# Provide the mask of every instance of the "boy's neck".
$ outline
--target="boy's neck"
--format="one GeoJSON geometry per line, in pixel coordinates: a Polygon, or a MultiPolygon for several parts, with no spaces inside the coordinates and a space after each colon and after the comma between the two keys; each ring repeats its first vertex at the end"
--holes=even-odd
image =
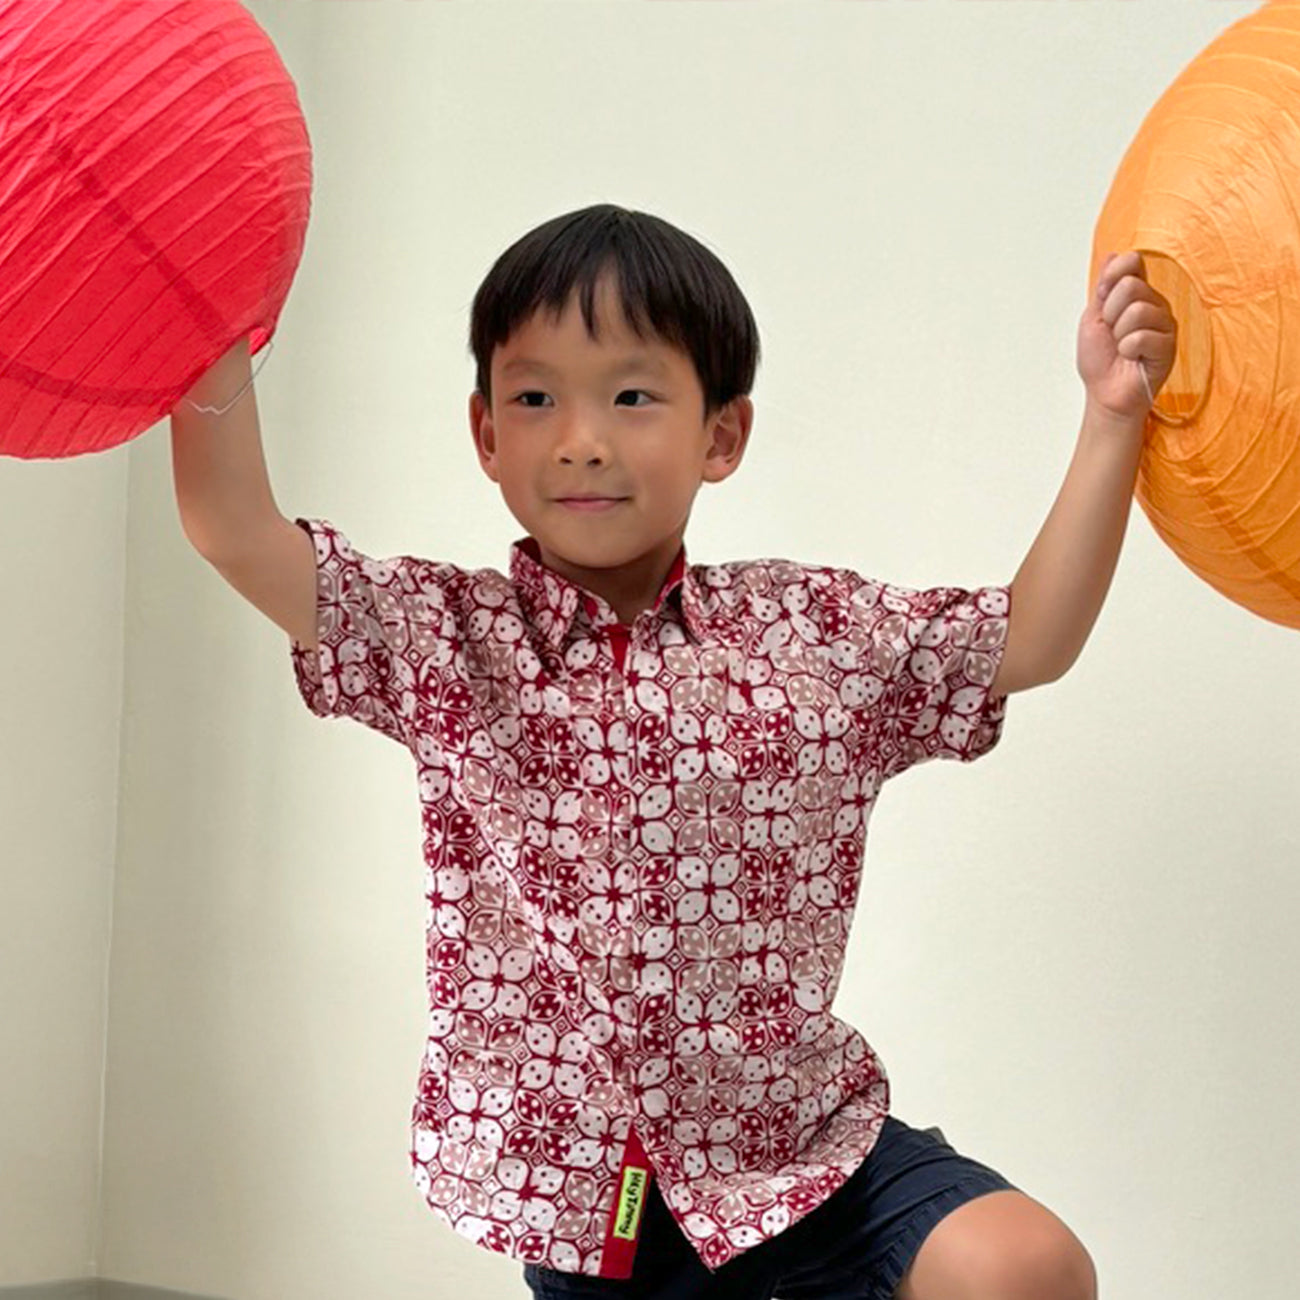
{"type": "Polygon", "coordinates": [[[626,564],[610,568],[591,568],[574,564],[552,553],[532,538],[541,564],[604,601],[614,610],[621,624],[630,626],[642,612],[655,607],[684,547],[684,537],[674,536],[650,552],[626,564]]]}

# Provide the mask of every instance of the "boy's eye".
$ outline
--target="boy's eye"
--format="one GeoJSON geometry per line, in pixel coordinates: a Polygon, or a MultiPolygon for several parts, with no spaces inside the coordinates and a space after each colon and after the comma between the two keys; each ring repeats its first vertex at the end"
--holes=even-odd
{"type": "MultiPolygon", "coordinates": [[[[540,408],[549,395],[539,390],[530,390],[519,394],[513,399],[531,410],[540,408]]],[[[622,390],[616,398],[616,402],[622,402],[625,397],[633,399],[632,404],[639,406],[649,404],[655,400],[653,396],[644,390],[622,390]],[[646,403],[635,402],[638,397],[646,398],[646,403]]]]}

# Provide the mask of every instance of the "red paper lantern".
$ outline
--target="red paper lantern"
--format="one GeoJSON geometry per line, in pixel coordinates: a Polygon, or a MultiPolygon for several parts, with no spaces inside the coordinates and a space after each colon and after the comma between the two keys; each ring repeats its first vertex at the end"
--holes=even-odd
{"type": "Polygon", "coordinates": [[[170,412],[206,369],[246,335],[255,354],[270,340],[300,260],[310,211],[311,148],[294,84],[270,40],[239,0],[0,0],[0,454],[26,458],[55,458],[106,450],[135,437],[170,412]]]}

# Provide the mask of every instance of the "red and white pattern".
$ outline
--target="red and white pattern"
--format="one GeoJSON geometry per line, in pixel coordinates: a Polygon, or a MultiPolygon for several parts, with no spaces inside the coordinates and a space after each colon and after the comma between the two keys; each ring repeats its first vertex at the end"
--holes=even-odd
{"type": "Polygon", "coordinates": [[[989,694],[1006,641],[1008,588],[906,590],[846,570],[770,560],[687,567],[683,552],[655,607],[624,628],[608,605],[543,566],[531,540],[513,547],[509,575],[409,557],[376,560],[359,553],[329,521],[298,519],[317,549],[319,651],[291,646],[297,685],[313,714],[356,719],[408,747],[417,765],[426,869],[429,1024],[413,1117],[413,1177],[438,1217],[483,1247],[560,1272],[612,1276],[604,1238],[631,1124],[649,1156],[669,1208],[711,1270],[792,1225],[840,1187],[873,1147],[889,1107],[886,1072],[863,1036],[831,1014],[859,887],[867,821],[883,782],[920,760],[979,757],[998,741],[1006,702],[989,694]]]}

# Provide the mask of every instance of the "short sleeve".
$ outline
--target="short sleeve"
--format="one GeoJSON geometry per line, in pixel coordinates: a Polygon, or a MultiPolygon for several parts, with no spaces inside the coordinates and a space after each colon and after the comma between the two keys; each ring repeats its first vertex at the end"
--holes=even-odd
{"type": "Polygon", "coordinates": [[[403,744],[408,743],[408,703],[413,694],[414,672],[403,653],[410,640],[408,609],[410,578],[405,560],[376,560],[356,551],[345,535],[327,521],[297,518],[294,522],[312,537],[317,567],[317,650],[313,652],[296,642],[291,643],[292,664],[298,689],[306,706],[320,718],[349,717],[403,744]]]}
{"type": "Polygon", "coordinates": [[[969,762],[989,752],[1001,737],[1007,699],[990,693],[1005,651],[1011,602],[1010,587],[992,586],[968,590],[946,587],[917,590],[859,579],[852,595],[856,636],[864,654],[860,672],[875,700],[877,756],[884,777],[894,776],[918,763],[938,758],[969,762]]]}

